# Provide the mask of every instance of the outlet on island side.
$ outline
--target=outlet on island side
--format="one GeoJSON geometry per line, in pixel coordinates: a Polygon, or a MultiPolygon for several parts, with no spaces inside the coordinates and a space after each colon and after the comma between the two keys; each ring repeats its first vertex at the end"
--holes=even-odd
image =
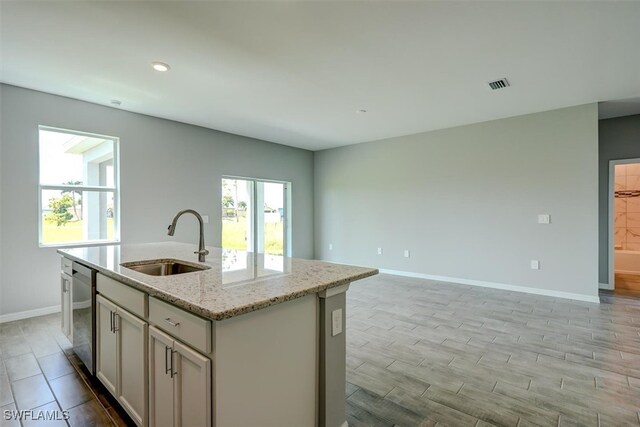
{"type": "Polygon", "coordinates": [[[405,258],[409,258],[410,256],[410,251],[407,249],[405,249],[404,252],[404,256],[405,258]]]}
{"type": "Polygon", "coordinates": [[[329,243],[328,248],[331,252],[333,249],[333,244],[331,243],[329,243]]]}
{"type": "Polygon", "coordinates": [[[530,265],[531,269],[535,270],[539,270],[540,268],[540,261],[538,260],[531,260],[530,265]]]}
{"type": "Polygon", "coordinates": [[[383,249],[380,247],[377,248],[377,253],[378,255],[382,255],[383,253],[383,249]]]}
{"type": "Polygon", "coordinates": [[[335,336],[341,333],[342,333],[343,329],[342,320],[342,309],[338,309],[333,311],[332,312],[332,336],[335,336]]]}

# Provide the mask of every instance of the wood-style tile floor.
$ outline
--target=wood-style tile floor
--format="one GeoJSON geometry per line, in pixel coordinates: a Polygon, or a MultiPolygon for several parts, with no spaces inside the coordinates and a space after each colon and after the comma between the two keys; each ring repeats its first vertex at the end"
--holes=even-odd
{"type": "Polygon", "coordinates": [[[56,314],[7,323],[0,324],[0,426],[69,426],[76,427],[128,425],[130,421],[120,408],[116,406],[106,390],[94,380],[89,379],[78,358],[73,353],[69,342],[60,330],[60,315],[56,314]],[[5,411],[17,411],[32,411],[23,414],[21,420],[8,420],[5,411]],[[46,421],[42,418],[54,418],[46,421]]]}
{"type": "MultiPolygon", "coordinates": [[[[640,404],[640,297],[603,292],[600,305],[505,291],[385,275],[380,275],[352,284],[347,296],[347,418],[350,426],[488,426],[569,425],[606,426],[639,425],[640,404]]],[[[69,410],[70,426],[127,425],[127,418],[99,384],[87,378],[60,331],[58,314],[0,325],[0,426],[20,424],[4,421],[4,409],[69,410]]],[[[67,425],[25,421],[22,425],[67,425]]]]}
{"type": "Polygon", "coordinates": [[[527,294],[384,275],[380,275],[352,284],[347,296],[347,411],[349,426],[429,426],[433,425],[474,426],[497,425],[501,426],[558,425],[610,426],[639,425],[640,417],[640,298],[615,293],[601,293],[601,305],[527,294]]]}

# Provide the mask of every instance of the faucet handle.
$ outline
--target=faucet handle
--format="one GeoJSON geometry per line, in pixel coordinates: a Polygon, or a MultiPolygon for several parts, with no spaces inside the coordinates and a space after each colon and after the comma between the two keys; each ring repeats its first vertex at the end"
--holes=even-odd
{"type": "Polygon", "coordinates": [[[209,255],[209,250],[205,249],[201,249],[203,250],[194,251],[194,254],[198,254],[209,255]]]}

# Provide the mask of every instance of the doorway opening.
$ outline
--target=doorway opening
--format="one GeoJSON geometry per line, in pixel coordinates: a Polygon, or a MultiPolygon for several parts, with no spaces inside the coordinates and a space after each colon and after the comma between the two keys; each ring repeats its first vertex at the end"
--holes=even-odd
{"type": "Polygon", "coordinates": [[[221,245],[223,249],[229,249],[280,256],[291,256],[291,186],[289,182],[263,180],[251,178],[223,177],[221,185],[222,189],[222,238],[221,245]]]}
{"type": "Polygon", "coordinates": [[[636,292],[640,293],[640,159],[610,161],[610,192],[609,209],[610,217],[609,283],[617,290],[636,292]]]}

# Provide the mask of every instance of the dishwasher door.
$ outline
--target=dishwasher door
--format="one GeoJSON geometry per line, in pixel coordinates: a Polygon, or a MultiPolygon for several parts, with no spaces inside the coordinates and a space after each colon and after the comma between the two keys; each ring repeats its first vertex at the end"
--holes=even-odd
{"type": "Polygon", "coordinates": [[[95,313],[96,289],[95,285],[96,275],[95,271],[81,264],[73,262],[72,289],[72,307],[73,349],[91,374],[95,375],[95,313]]]}

